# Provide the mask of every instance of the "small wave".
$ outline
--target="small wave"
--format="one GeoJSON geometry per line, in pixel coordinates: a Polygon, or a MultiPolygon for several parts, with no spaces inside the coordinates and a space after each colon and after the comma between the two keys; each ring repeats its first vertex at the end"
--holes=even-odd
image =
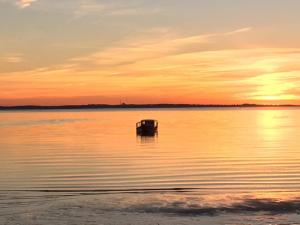
{"type": "Polygon", "coordinates": [[[0,200],[6,204],[8,201],[13,203],[18,202],[24,202],[25,205],[37,200],[44,203],[50,199],[72,197],[68,204],[80,205],[80,207],[86,207],[93,210],[120,211],[138,213],[142,213],[167,214],[179,216],[216,216],[230,214],[244,214],[259,213],[275,215],[292,214],[300,214],[300,198],[299,193],[257,193],[231,194],[225,195],[221,194],[215,195],[202,195],[197,189],[175,188],[167,189],[145,189],[111,190],[46,190],[0,191],[0,200]],[[265,197],[270,194],[273,197],[265,197]]]}
{"type": "Polygon", "coordinates": [[[138,205],[130,207],[130,210],[139,212],[148,213],[163,213],[180,215],[184,216],[188,215],[193,216],[199,216],[204,215],[215,216],[221,214],[229,214],[256,213],[263,212],[261,213],[280,214],[285,214],[300,213],[300,199],[289,200],[285,200],[263,199],[247,199],[238,203],[234,203],[230,205],[208,206],[203,205],[199,204],[192,204],[190,205],[185,202],[179,201],[172,202],[165,205],[150,205],[146,204],[138,205]]]}
{"type": "Polygon", "coordinates": [[[179,192],[186,192],[186,193],[200,190],[200,188],[136,188],[137,189],[133,188],[129,189],[35,189],[29,190],[31,189],[25,190],[0,190],[0,193],[7,192],[11,193],[14,192],[20,192],[18,193],[26,192],[30,192],[35,193],[33,192],[39,193],[37,192],[44,193],[75,193],[84,194],[88,193],[93,194],[101,194],[101,193],[105,194],[110,193],[114,194],[139,193],[143,194],[152,193],[161,193],[168,192],[166,193],[179,192]]]}

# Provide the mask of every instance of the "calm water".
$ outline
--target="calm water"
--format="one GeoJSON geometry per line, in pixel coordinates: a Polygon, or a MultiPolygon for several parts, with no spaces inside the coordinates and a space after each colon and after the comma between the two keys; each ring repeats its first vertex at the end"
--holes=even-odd
{"type": "MultiPolygon", "coordinates": [[[[276,108],[275,109],[216,109],[148,110],[106,110],[84,111],[54,111],[0,112],[0,223],[11,224],[20,224],[31,215],[31,221],[27,224],[55,224],[59,221],[70,221],[72,213],[82,217],[76,217],[78,224],[85,224],[86,218],[95,216],[94,221],[102,221],[109,209],[127,212],[174,213],[178,215],[210,215],[218,213],[240,214],[234,217],[215,217],[215,224],[277,224],[279,220],[283,224],[299,224],[300,217],[296,214],[300,208],[300,109],[276,108]],[[141,138],[136,136],[134,123],[145,118],[154,118],[159,120],[159,135],[153,138],[141,138]],[[52,199],[69,197],[83,197],[73,202],[59,202],[53,200],[53,206],[43,206],[52,199]],[[20,208],[28,213],[18,212],[12,214],[11,209],[20,208]],[[260,215],[261,211],[279,215],[278,216],[260,215]],[[102,197],[98,199],[89,199],[87,194],[102,197]],[[294,213],[295,217],[286,217],[281,215],[294,213]],[[249,218],[248,212],[257,213],[249,218]]],[[[141,221],[135,217],[140,214],[132,214],[124,219],[117,217],[123,214],[118,213],[108,216],[107,224],[124,224],[129,218],[133,221],[141,221]],[[118,219],[113,222],[110,218],[118,219]]],[[[181,224],[203,224],[191,219],[181,224]]],[[[168,225],[169,218],[158,223],[168,225]]],[[[154,224],[151,216],[148,224],[154,224]]]]}
{"type": "Polygon", "coordinates": [[[241,110],[221,109],[194,110],[120,110],[112,111],[108,110],[88,111],[6,112],[0,113],[0,190],[117,190],[195,188],[202,193],[223,191],[227,193],[264,191],[269,192],[298,192],[300,188],[300,110],[294,109],[245,109],[241,110]],[[159,120],[159,135],[154,138],[138,138],[135,134],[135,123],[144,118],[154,118],[159,120]]]}

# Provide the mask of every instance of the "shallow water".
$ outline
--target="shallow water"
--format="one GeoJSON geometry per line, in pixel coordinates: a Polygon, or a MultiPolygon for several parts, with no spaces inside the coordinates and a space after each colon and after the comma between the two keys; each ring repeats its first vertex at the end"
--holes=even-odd
{"type": "Polygon", "coordinates": [[[300,109],[291,108],[245,109],[209,109],[149,110],[98,110],[76,111],[52,111],[0,112],[0,210],[16,200],[11,196],[19,196],[19,200],[26,205],[38,196],[48,197],[75,196],[85,194],[96,194],[127,193],[131,198],[122,209],[149,212],[197,214],[240,213],[242,208],[246,212],[297,213],[300,206],[299,200],[300,194],[300,109]],[[152,138],[140,138],[135,135],[135,122],[145,118],[154,118],[159,120],[159,134],[152,138]],[[138,204],[133,200],[138,196],[146,196],[144,204],[138,204]]]}

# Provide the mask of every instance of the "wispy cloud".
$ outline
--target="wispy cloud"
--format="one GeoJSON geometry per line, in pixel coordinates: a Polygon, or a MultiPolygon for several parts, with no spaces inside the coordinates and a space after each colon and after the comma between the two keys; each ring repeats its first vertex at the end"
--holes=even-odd
{"type": "Polygon", "coordinates": [[[35,2],[39,0],[0,0],[0,2],[12,4],[22,9],[30,6],[35,2]]]}
{"type": "Polygon", "coordinates": [[[101,2],[94,0],[83,0],[85,1],[80,1],[75,8],[74,13],[77,16],[92,15],[125,16],[142,15],[159,13],[161,10],[157,8],[145,8],[141,6],[138,2],[134,1],[128,1],[125,3],[105,2],[101,2]]]}
{"type": "MultiPolygon", "coordinates": [[[[57,1],[46,0],[42,1],[39,1],[39,6],[34,8],[35,10],[46,11],[62,12],[65,14],[72,14],[76,17],[87,16],[128,16],[143,15],[156,14],[162,11],[161,9],[154,7],[145,7],[142,2],[132,0],[122,1],[115,1],[93,0],[83,0],[61,1],[57,1]]],[[[32,6],[34,2],[36,2],[39,0],[0,0],[2,2],[13,4],[17,6],[22,9],[32,6]]]]}
{"type": "Polygon", "coordinates": [[[36,0],[19,0],[17,3],[18,6],[22,8],[25,8],[30,6],[33,2],[38,1],[36,0]]]}
{"type": "Polygon", "coordinates": [[[2,61],[6,63],[20,63],[24,61],[23,56],[20,54],[9,54],[11,55],[7,55],[0,58],[1,60],[2,61]]]}
{"type": "Polygon", "coordinates": [[[254,29],[251,27],[243,27],[245,28],[236,29],[238,30],[231,31],[225,34],[229,35],[233,35],[241,33],[246,33],[251,31],[254,29]]]}
{"type": "Polygon", "coordinates": [[[143,34],[137,36],[137,37],[124,40],[116,46],[108,48],[102,51],[83,57],[76,58],[71,60],[78,63],[83,62],[93,63],[100,66],[114,66],[131,64],[147,60],[156,59],[169,56],[189,53],[203,51],[209,45],[222,40],[223,38],[241,34],[244,33],[249,32],[253,29],[248,27],[235,30],[229,32],[205,34],[188,36],[179,36],[163,29],[153,30],[154,32],[158,31],[156,35],[150,35],[148,31],[143,34]]]}

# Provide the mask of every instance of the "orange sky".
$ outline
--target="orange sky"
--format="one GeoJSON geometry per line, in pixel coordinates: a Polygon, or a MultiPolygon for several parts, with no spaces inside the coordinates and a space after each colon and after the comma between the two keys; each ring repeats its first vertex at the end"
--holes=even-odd
{"type": "Polygon", "coordinates": [[[0,105],[23,105],[27,104],[46,105],[107,103],[117,105],[120,101],[128,103],[177,103],[222,104],[257,103],[270,104],[299,104],[300,62],[299,29],[299,13],[294,9],[300,6],[296,1],[273,1],[271,6],[270,0],[235,3],[231,0],[219,1],[219,6],[213,1],[197,1],[189,0],[184,3],[176,0],[159,4],[148,1],[141,3],[134,1],[113,1],[109,4],[101,0],[91,0],[54,3],[50,1],[26,1],[0,0],[1,27],[3,31],[0,37],[1,46],[0,61],[0,105]]]}

